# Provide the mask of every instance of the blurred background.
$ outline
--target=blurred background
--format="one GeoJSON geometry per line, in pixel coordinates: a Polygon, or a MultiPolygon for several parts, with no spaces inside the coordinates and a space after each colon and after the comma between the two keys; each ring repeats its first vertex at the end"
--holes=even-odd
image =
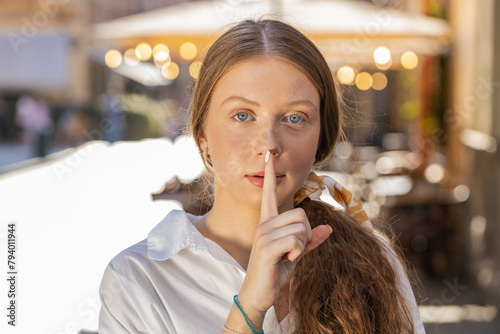
{"type": "MultiPolygon", "coordinates": [[[[145,238],[150,230],[171,210],[180,208],[202,215],[208,208],[200,199],[203,188],[200,178],[203,167],[192,139],[182,133],[188,116],[190,95],[205,51],[228,25],[245,18],[275,17],[294,25],[313,40],[326,57],[346,101],[347,141],[339,143],[334,159],[319,173],[331,175],[361,198],[371,217],[386,221],[392,226],[411,268],[410,275],[422,288],[415,290],[427,333],[500,333],[500,242],[500,157],[497,145],[500,134],[500,65],[495,61],[500,55],[500,3],[493,0],[275,0],[234,0],[200,1],[176,0],[5,0],[0,2],[0,210],[2,257],[7,259],[7,225],[16,223],[17,327],[8,326],[4,316],[1,327],[12,333],[96,333],[99,308],[98,287],[106,264],[121,250],[145,238]]],[[[2,279],[0,289],[6,306],[7,281],[2,279]]]]}

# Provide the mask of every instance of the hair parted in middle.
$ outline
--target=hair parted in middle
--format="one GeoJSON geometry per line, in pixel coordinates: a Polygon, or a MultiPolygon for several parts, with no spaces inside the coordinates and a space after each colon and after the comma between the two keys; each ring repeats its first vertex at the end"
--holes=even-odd
{"type": "MultiPolygon", "coordinates": [[[[305,74],[318,91],[320,96],[320,118],[321,126],[317,152],[315,158],[315,165],[320,165],[329,159],[341,134],[341,126],[342,120],[335,83],[330,68],[321,53],[314,44],[296,29],[284,23],[272,20],[254,21],[247,20],[235,26],[217,39],[207,52],[202,64],[193,95],[191,108],[191,132],[198,147],[210,104],[212,94],[220,78],[239,63],[259,57],[278,59],[285,61],[305,74]]],[[[203,158],[205,167],[208,162],[203,158]]]]}

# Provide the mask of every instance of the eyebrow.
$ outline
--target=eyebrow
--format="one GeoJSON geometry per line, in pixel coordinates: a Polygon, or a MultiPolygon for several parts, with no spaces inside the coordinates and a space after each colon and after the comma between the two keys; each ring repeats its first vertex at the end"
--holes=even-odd
{"type": "MultiPolygon", "coordinates": [[[[225,99],[222,103],[222,105],[232,101],[239,101],[255,106],[261,106],[258,102],[250,100],[241,96],[230,96],[229,98],[225,99]]],[[[305,104],[311,106],[316,112],[317,108],[316,107],[310,100],[306,99],[299,99],[301,100],[297,100],[289,102],[285,104],[286,107],[299,104],[305,104]]]]}

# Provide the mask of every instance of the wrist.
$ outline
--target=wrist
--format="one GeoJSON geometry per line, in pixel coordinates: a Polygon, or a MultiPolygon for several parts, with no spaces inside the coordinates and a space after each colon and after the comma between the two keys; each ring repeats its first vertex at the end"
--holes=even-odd
{"type": "Polygon", "coordinates": [[[266,311],[260,311],[251,306],[247,303],[247,299],[243,298],[241,301],[239,295],[238,295],[233,298],[233,304],[229,315],[225,325],[226,328],[242,334],[258,334],[263,333],[263,324],[266,311]]]}
{"type": "MultiPolygon", "coordinates": [[[[234,302],[232,306],[224,327],[241,334],[255,334],[250,328],[246,322],[241,312],[238,308],[234,302]]],[[[263,322],[263,318],[260,320],[256,318],[250,320],[252,325],[254,329],[258,332],[262,332],[263,322]]]]}
{"type": "Polygon", "coordinates": [[[268,309],[269,308],[259,304],[263,301],[256,301],[254,297],[250,295],[245,294],[245,293],[241,291],[237,296],[237,300],[240,306],[244,311],[248,315],[249,319],[256,319],[257,322],[261,318],[262,322],[268,309]]]}

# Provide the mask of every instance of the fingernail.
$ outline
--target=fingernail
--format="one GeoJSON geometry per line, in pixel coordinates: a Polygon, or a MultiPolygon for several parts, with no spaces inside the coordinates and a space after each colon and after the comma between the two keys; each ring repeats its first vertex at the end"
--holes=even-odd
{"type": "Polygon", "coordinates": [[[267,151],[265,157],[265,163],[267,163],[269,159],[270,155],[271,152],[269,151],[267,151]]]}
{"type": "Polygon", "coordinates": [[[333,228],[329,225],[328,225],[331,231],[330,234],[333,232],[333,228]]]}

